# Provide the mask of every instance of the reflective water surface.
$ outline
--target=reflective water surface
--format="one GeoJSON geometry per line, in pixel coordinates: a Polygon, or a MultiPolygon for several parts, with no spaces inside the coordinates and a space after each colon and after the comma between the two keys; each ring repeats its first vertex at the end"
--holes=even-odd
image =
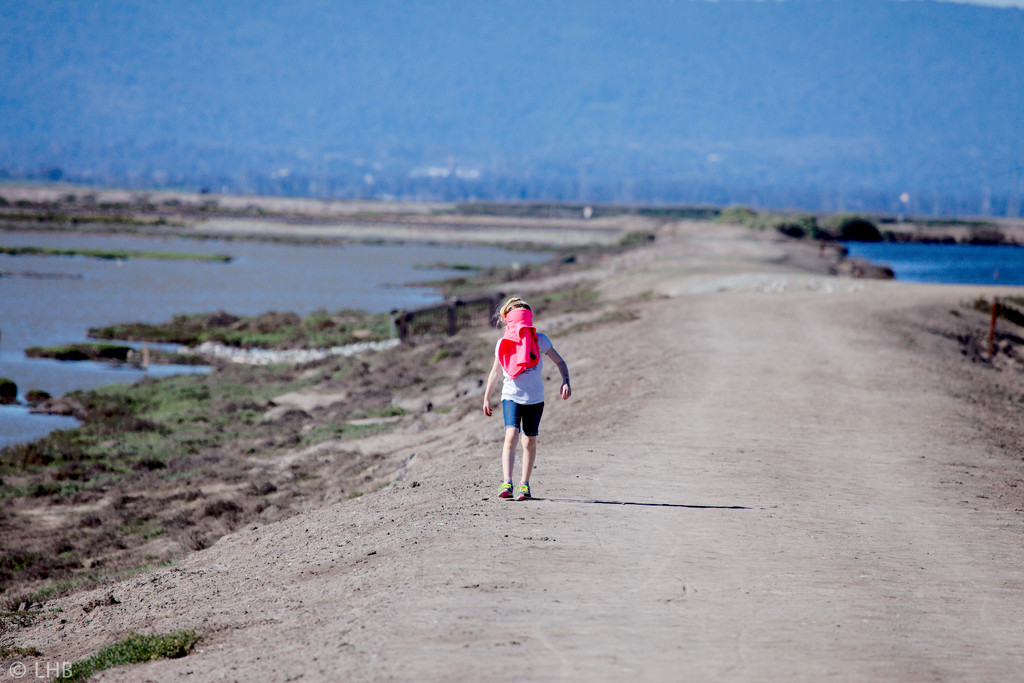
{"type": "MultiPolygon", "coordinates": [[[[437,289],[414,285],[450,277],[458,272],[441,264],[482,267],[541,261],[549,256],[490,247],[411,244],[334,246],[148,237],[82,235],[53,233],[0,232],[0,245],[139,251],[164,251],[231,255],[231,263],[147,259],[107,260],[83,257],[0,256],[0,376],[17,382],[21,396],[30,389],[41,389],[57,396],[74,389],[138,380],[143,371],[88,362],[68,363],[24,358],[24,348],[84,342],[89,327],[136,321],[163,322],[178,313],[225,311],[241,315],[255,315],[273,310],[306,314],[318,309],[333,311],[349,308],[378,312],[424,305],[441,300],[437,289]]],[[[0,407],[0,445],[35,437],[52,429],[55,418],[28,415],[23,407],[0,407]]],[[[149,374],[198,370],[185,367],[152,367],[149,374]]]]}
{"type": "Polygon", "coordinates": [[[909,281],[934,283],[1024,286],[1024,247],[955,244],[877,243],[848,242],[843,244],[848,248],[850,257],[864,258],[875,263],[889,265],[893,270],[897,279],[909,281]]]}

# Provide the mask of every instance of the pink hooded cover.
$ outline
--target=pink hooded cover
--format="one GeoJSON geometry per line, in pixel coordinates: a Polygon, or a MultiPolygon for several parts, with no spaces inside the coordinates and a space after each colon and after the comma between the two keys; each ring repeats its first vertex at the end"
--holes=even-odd
{"type": "Polygon", "coordinates": [[[509,312],[506,316],[506,325],[504,335],[498,345],[498,360],[502,367],[509,376],[514,378],[525,370],[535,366],[540,362],[539,345],[536,330],[533,326],[533,315],[531,311],[520,308],[509,312]]]}

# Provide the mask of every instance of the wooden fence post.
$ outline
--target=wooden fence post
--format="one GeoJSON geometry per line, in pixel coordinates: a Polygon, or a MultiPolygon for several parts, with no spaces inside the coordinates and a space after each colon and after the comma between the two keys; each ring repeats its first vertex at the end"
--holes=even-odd
{"type": "Polygon", "coordinates": [[[405,341],[408,331],[408,323],[409,315],[405,310],[392,310],[391,338],[396,338],[400,341],[405,341]]]}
{"type": "Polygon", "coordinates": [[[998,297],[994,297],[991,312],[991,319],[988,340],[988,355],[990,359],[994,357],[995,351],[995,347],[994,343],[999,304],[998,303],[998,297]]]}
{"type": "Polygon", "coordinates": [[[490,308],[490,313],[489,324],[494,325],[494,320],[497,320],[500,308],[505,298],[505,292],[497,292],[491,301],[490,308]]]}
{"type": "Polygon", "coordinates": [[[488,322],[490,323],[496,316],[505,297],[503,292],[482,296],[465,301],[461,299],[457,299],[443,303],[410,311],[395,309],[391,310],[391,337],[404,341],[409,335],[410,324],[416,316],[429,315],[434,321],[440,313],[446,312],[446,326],[448,336],[454,336],[458,333],[460,309],[466,306],[488,306],[488,322]]]}
{"type": "Polygon", "coordinates": [[[448,303],[448,335],[453,336],[457,333],[458,315],[458,307],[462,305],[461,300],[456,300],[448,303]]]}

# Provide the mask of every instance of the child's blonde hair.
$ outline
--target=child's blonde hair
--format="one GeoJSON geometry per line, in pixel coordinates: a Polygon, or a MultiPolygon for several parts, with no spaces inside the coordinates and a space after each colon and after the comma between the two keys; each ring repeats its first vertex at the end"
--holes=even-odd
{"type": "Polygon", "coordinates": [[[505,323],[507,314],[513,310],[520,309],[520,308],[532,311],[531,307],[526,301],[519,297],[513,296],[505,301],[498,310],[498,318],[501,323],[505,323]]]}

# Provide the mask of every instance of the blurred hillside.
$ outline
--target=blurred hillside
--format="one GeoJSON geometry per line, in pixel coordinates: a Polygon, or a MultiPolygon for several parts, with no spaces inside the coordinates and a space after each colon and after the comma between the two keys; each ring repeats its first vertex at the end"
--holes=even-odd
{"type": "Polygon", "coordinates": [[[0,174],[10,178],[35,178],[143,188],[182,187],[246,193],[422,199],[529,198],[656,203],[698,202],[823,210],[868,209],[917,213],[1020,215],[1024,183],[1024,11],[947,3],[846,0],[751,2],[560,0],[556,2],[477,0],[343,2],[85,2],[0,0],[0,174]]]}

